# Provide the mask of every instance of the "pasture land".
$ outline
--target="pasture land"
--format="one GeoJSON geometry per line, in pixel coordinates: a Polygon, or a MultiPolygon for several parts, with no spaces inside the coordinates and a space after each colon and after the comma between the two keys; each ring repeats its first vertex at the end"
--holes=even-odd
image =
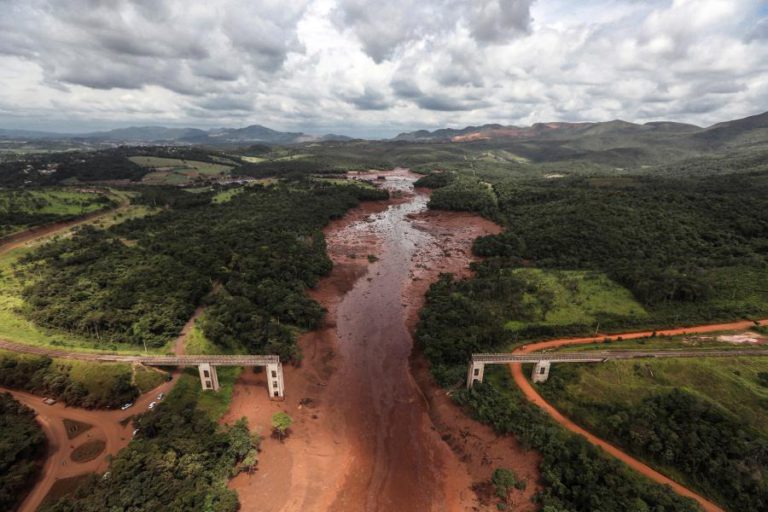
{"type": "Polygon", "coordinates": [[[610,279],[603,272],[589,271],[549,270],[529,268],[512,269],[511,274],[523,281],[525,290],[522,300],[532,320],[509,320],[504,328],[515,331],[532,324],[552,326],[559,326],[576,324],[596,325],[599,315],[613,315],[640,319],[648,317],[648,313],[635,299],[630,292],[610,279]]]}

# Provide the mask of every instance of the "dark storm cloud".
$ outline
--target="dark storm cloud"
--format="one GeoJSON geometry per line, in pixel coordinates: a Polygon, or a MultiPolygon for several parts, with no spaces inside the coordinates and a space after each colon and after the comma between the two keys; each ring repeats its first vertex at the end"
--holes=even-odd
{"type": "Polygon", "coordinates": [[[219,111],[252,111],[254,106],[252,100],[248,98],[242,98],[227,96],[215,96],[197,101],[196,105],[204,109],[219,111]]]}
{"type": "Polygon", "coordinates": [[[393,0],[216,0],[0,0],[0,123],[43,126],[50,118],[71,131],[73,118],[107,125],[111,122],[178,125],[219,126],[252,122],[299,131],[303,125],[359,128],[367,125],[371,134],[395,127],[497,123],[523,125],[539,121],[624,119],[637,121],[671,119],[704,124],[747,115],[768,106],[768,24],[764,0],[595,0],[587,3],[568,0],[393,0]]]}
{"type": "Polygon", "coordinates": [[[440,95],[424,96],[416,99],[415,103],[420,107],[427,110],[448,112],[463,111],[469,111],[479,109],[488,106],[487,102],[477,101],[467,101],[453,98],[448,96],[440,95]]]}
{"type": "Polygon", "coordinates": [[[391,84],[392,90],[399,98],[410,99],[421,97],[423,93],[415,82],[405,79],[396,79],[391,84]]]}
{"type": "Polygon", "coordinates": [[[282,2],[254,2],[230,0],[217,4],[220,10],[200,10],[182,0],[145,1],[113,0],[109,1],[77,0],[62,2],[51,0],[36,0],[21,2],[6,0],[4,4],[6,15],[0,21],[0,53],[24,56],[39,63],[49,83],[61,82],[99,89],[123,88],[136,89],[148,85],[157,85],[182,94],[201,94],[219,89],[214,82],[236,80],[247,66],[256,74],[274,73],[280,69],[289,52],[300,47],[295,33],[303,8],[299,1],[293,9],[282,2]]]}
{"type": "Polygon", "coordinates": [[[345,100],[353,104],[357,108],[361,110],[386,110],[391,106],[391,102],[381,93],[370,88],[365,88],[364,94],[358,95],[350,95],[342,96],[345,100]]]}
{"type": "Polygon", "coordinates": [[[467,28],[478,43],[485,44],[506,42],[527,32],[531,21],[530,8],[534,0],[393,0],[377,3],[373,8],[368,0],[340,0],[333,18],[339,28],[350,31],[358,38],[367,54],[377,63],[393,58],[398,50],[412,43],[416,43],[440,33],[451,33],[457,28],[467,28]]]}

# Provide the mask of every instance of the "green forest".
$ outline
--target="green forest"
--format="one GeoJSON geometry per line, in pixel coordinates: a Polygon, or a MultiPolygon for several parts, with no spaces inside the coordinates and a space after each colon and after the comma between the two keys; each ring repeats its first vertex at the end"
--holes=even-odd
{"type": "Polygon", "coordinates": [[[699,509],[695,503],[674,493],[669,489],[651,482],[605,454],[581,437],[566,431],[520,395],[505,369],[493,368],[488,383],[478,385],[471,390],[458,390],[454,396],[458,403],[466,407],[475,418],[490,425],[500,434],[513,434],[526,446],[541,453],[540,472],[544,488],[536,497],[542,511],[551,512],[601,511],[608,512],[640,511],[667,512],[693,512],[699,509]]]}
{"type": "MultiPolygon", "coordinates": [[[[472,188],[462,184],[472,180],[466,176],[446,180],[442,175],[433,179],[424,178],[425,185],[442,186],[435,191],[429,207],[472,210],[501,222],[506,228],[502,234],[479,238],[474,245],[475,254],[488,258],[479,265],[479,279],[504,280],[501,276],[510,269],[535,267],[546,270],[599,271],[630,291],[648,315],[603,314],[587,325],[552,325],[519,315],[518,339],[526,339],[585,333],[599,324],[606,331],[675,324],[679,325],[743,318],[755,318],[768,314],[768,191],[768,173],[748,173],[737,175],[699,178],[622,177],[554,179],[524,182],[505,180],[493,182],[494,206],[477,204],[477,191],[485,185],[479,182],[472,188]],[[449,201],[442,202],[439,192],[449,189],[449,201]]],[[[515,290],[506,290],[501,300],[513,307],[515,290]]],[[[486,282],[498,290],[501,283],[486,282]]]]}
{"type": "MultiPolygon", "coordinates": [[[[18,269],[27,283],[23,293],[26,304],[23,313],[34,322],[107,342],[120,341],[160,348],[177,335],[198,304],[208,305],[202,328],[207,338],[227,349],[243,348],[252,353],[275,353],[286,359],[297,357],[293,327],[305,329],[315,327],[324,314],[320,306],[303,293],[331,269],[321,229],[331,218],[337,218],[362,199],[384,199],[388,193],[368,187],[348,185],[342,186],[305,181],[272,187],[251,186],[227,202],[213,203],[208,194],[176,193],[191,196],[193,201],[175,200],[172,193],[166,201],[167,208],[159,214],[124,222],[105,230],[83,227],[73,237],[52,242],[25,257],[18,269]]],[[[156,203],[155,192],[138,201],[156,203]]]]}
{"type": "MultiPolygon", "coordinates": [[[[451,190],[449,203],[431,202],[429,207],[473,210],[504,224],[504,233],[477,239],[474,252],[486,258],[473,266],[476,275],[461,282],[446,274],[430,288],[417,331],[417,341],[440,385],[458,388],[465,378],[466,362],[472,353],[502,351],[530,340],[632,329],[762,317],[768,315],[768,175],[760,172],[702,178],[622,177],[588,177],[529,181],[493,180],[495,208],[477,207],[476,192],[483,184],[456,187],[472,177],[426,176],[421,184],[451,190]]],[[[656,466],[666,468],[733,510],[763,510],[766,506],[766,440],[734,415],[684,391],[651,394],[633,407],[619,402],[580,402],[574,418],[656,466]]],[[[470,391],[454,391],[457,401],[501,433],[511,433],[542,453],[541,473],[546,487],[539,497],[545,510],[695,510],[694,505],[670,496],[596,450],[579,437],[565,432],[520,396],[505,369],[493,369],[486,383],[470,391]]],[[[545,388],[558,389],[556,380],[545,388]]]]}
{"type": "Polygon", "coordinates": [[[765,362],[739,360],[710,365],[705,362],[667,362],[650,365],[615,363],[606,368],[593,369],[577,365],[563,365],[556,367],[549,380],[539,387],[546,397],[573,418],[597,434],[623,447],[632,454],[681,479],[730,510],[764,510],[768,505],[768,438],[765,422],[760,413],[767,393],[760,376],[767,376],[765,362]],[[689,383],[682,387],[680,381],[689,383]]]}
{"type": "Polygon", "coordinates": [[[8,393],[0,393],[0,510],[10,511],[14,509],[26,495],[27,491],[32,487],[42,467],[42,459],[45,453],[46,443],[45,435],[35,419],[36,414],[32,410],[18,402],[8,393]]]}

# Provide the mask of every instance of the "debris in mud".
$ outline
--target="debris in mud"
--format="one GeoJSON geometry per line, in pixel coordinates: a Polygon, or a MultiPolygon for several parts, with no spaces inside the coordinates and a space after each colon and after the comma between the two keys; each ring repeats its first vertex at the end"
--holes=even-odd
{"type": "Polygon", "coordinates": [[[299,404],[300,406],[304,406],[308,408],[312,408],[316,407],[316,403],[314,399],[307,397],[306,397],[299,400],[299,404]]]}

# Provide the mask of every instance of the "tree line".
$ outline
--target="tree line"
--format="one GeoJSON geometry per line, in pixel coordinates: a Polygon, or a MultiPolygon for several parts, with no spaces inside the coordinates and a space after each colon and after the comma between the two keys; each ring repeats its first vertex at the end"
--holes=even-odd
{"type": "Polygon", "coordinates": [[[185,511],[192,510],[226,512],[234,512],[240,509],[237,493],[226,486],[229,479],[242,471],[252,471],[258,460],[259,438],[249,432],[247,422],[243,419],[230,426],[221,426],[196,408],[196,392],[192,390],[196,383],[191,379],[182,379],[168,397],[153,411],[139,416],[134,423],[138,431],[132,442],[113,459],[108,472],[102,476],[95,475],[79,487],[74,494],[42,508],[46,512],[101,512],[107,510],[146,511],[185,511]]]}
{"type": "Polygon", "coordinates": [[[36,413],[32,410],[14,399],[9,393],[0,393],[0,400],[0,467],[0,510],[14,511],[34,484],[41,470],[46,447],[46,438],[42,430],[35,420],[36,413]]]}
{"type": "Polygon", "coordinates": [[[25,302],[24,315],[39,324],[63,329],[98,340],[131,342],[159,348],[176,336],[199,303],[208,304],[202,331],[214,342],[225,347],[246,349],[252,353],[276,353],[287,359],[296,356],[293,327],[314,328],[324,314],[322,308],[303,293],[331,269],[321,229],[330,219],[340,217],[361,199],[386,198],[387,192],[357,185],[338,186],[310,181],[274,187],[250,187],[227,203],[188,204],[139,219],[130,220],[104,231],[85,226],[72,237],[45,245],[24,259],[20,271],[28,282],[23,292],[25,302]],[[222,284],[216,293],[212,293],[214,283],[222,284]]]}

